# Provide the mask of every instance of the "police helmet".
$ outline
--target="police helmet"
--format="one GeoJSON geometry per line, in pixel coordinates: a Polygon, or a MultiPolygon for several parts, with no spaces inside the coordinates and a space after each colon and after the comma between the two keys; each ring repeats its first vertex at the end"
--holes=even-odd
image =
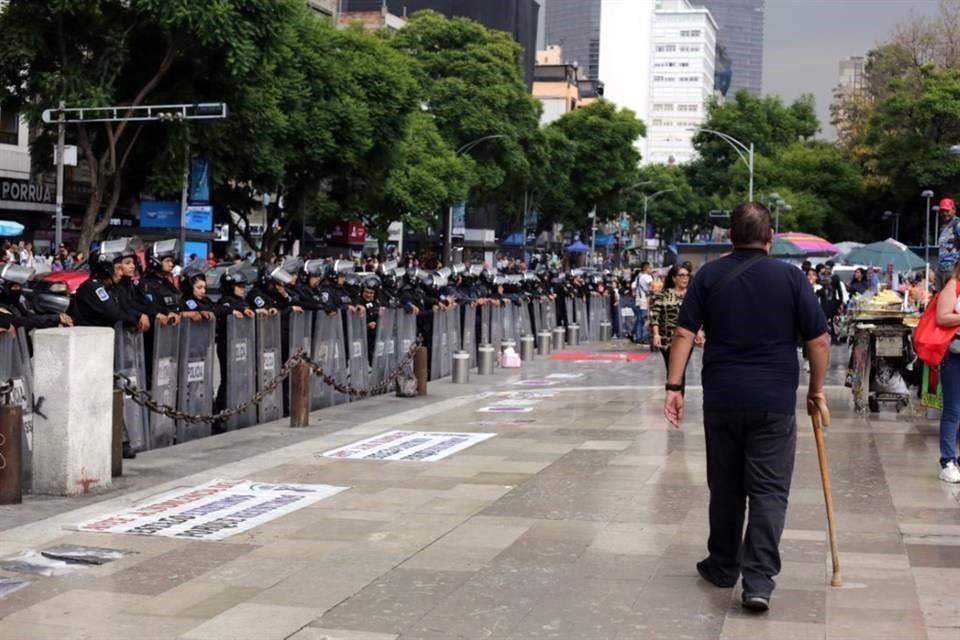
{"type": "Polygon", "coordinates": [[[0,273],[0,300],[13,303],[18,302],[23,290],[23,286],[34,276],[34,269],[29,267],[9,263],[4,265],[0,273]]]}
{"type": "Polygon", "coordinates": [[[302,258],[296,257],[287,257],[284,261],[282,267],[286,272],[292,275],[298,274],[303,268],[305,264],[302,258]]]}
{"type": "Polygon", "coordinates": [[[391,275],[399,266],[398,261],[394,260],[389,260],[379,264],[378,273],[382,276],[391,275]]]}
{"type": "Polygon", "coordinates": [[[266,286],[271,284],[285,286],[292,284],[293,280],[293,276],[284,269],[283,266],[267,266],[262,269],[260,276],[261,283],[266,286]]]}
{"type": "Polygon", "coordinates": [[[198,266],[190,265],[181,270],[180,277],[180,284],[181,290],[184,296],[192,296],[194,283],[200,280],[206,281],[206,277],[205,270],[198,266]]]}
{"type": "Polygon", "coordinates": [[[430,275],[430,284],[434,289],[439,290],[449,285],[449,281],[448,276],[445,272],[450,270],[445,268],[438,271],[430,275]]]}
{"type": "Polygon", "coordinates": [[[382,285],[381,278],[375,274],[371,273],[367,273],[363,274],[359,274],[362,280],[362,285],[364,289],[378,290],[382,285]]]}
{"type": "Polygon", "coordinates": [[[231,292],[234,287],[243,287],[251,285],[254,281],[256,276],[255,270],[249,264],[232,265],[221,274],[219,282],[221,292],[225,293],[231,292]]]}
{"type": "Polygon", "coordinates": [[[114,265],[124,258],[136,256],[137,245],[133,238],[121,238],[121,239],[103,241],[97,251],[91,253],[90,260],[91,274],[96,278],[104,278],[113,275],[114,265]]]}
{"type": "Polygon", "coordinates": [[[161,240],[153,242],[148,248],[147,253],[150,267],[154,269],[159,269],[164,259],[169,258],[173,259],[174,263],[178,262],[180,258],[179,239],[169,239],[167,240],[161,240]]]}

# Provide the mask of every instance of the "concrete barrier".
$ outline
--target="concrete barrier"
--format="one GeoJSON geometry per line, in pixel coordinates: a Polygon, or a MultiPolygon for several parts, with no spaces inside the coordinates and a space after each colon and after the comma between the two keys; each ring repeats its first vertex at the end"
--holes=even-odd
{"type": "Polygon", "coordinates": [[[34,419],[33,493],[59,495],[77,495],[105,489],[111,485],[111,464],[114,330],[110,328],[80,327],[38,330],[34,334],[34,363],[35,395],[46,399],[44,406],[46,417],[37,414],[34,419]]]}

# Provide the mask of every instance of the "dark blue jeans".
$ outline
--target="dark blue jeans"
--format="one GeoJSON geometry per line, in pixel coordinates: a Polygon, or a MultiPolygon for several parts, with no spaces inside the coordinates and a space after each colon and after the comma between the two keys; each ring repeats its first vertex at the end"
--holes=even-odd
{"type": "Polygon", "coordinates": [[[943,396],[943,407],[940,423],[940,462],[941,466],[957,458],[957,448],[958,428],[960,428],[960,355],[948,354],[940,367],[940,378],[943,396]]]}
{"type": "Polygon", "coordinates": [[[643,344],[648,341],[647,335],[648,309],[642,309],[637,304],[634,308],[635,323],[633,327],[633,338],[635,342],[643,344]]]}
{"type": "Polygon", "coordinates": [[[783,531],[796,449],[796,415],[764,413],[704,411],[708,485],[710,490],[708,551],[720,577],[734,581],[742,574],[744,594],[770,594],[775,586],[774,578],[781,570],[779,543],[783,531]],[[749,514],[745,536],[742,529],[749,500],[749,514]]]}

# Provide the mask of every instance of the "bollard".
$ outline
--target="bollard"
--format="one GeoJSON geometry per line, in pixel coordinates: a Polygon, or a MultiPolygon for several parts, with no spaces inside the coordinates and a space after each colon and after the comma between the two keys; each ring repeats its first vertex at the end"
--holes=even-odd
{"type": "Polygon", "coordinates": [[[552,338],[553,340],[552,349],[555,353],[561,351],[564,347],[565,334],[566,332],[563,327],[557,327],[553,329],[552,338]]]}
{"type": "Polygon", "coordinates": [[[416,350],[414,358],[414,374],[417,381],[417,391],[418,395],[427,395],[428,361],[428,352],[427,348],[421,346],[416,350]]]}
{"type": "Polygon", "coordinates": [[[544,356],[550,355],[551,349],[551,333],[545,331],[537,333],[537,355],[544,356]]]}
{"type": "Polygon", "coordinates": [[[124,429],[123,407],[124,401],[123,391],[119,389],[114,389],[113,393],[112,416],[111,466],[111,478],[122,477],[124,429]]]}
{"type": "Polygon", "coordinates": [[[612,323],[604,321],[600,323],[600,341],[603,342],[609,341],[611,339],[612,329],[612,323]]]}
{"type": "Polygon", "coordinates": [[[535,352],[534,347],[534,340],[533,336],[526,335],[520,339],[521,347],[520,351],[521,359],[525,362],[533,361],[535,352]]]}
{"type": "Polygon", "coordinates": [[[484,344],[479,347],[478,352],[478,371],[479,375],[492,375],[494,371],[495,354],[495,350],[492,345],[484,344]]]}
{"type": "Polygon", "coordinates": [[[567,331],[566,336],[568,346],[579,346],[579,325],[576,323],[572,323],[567,325],[567,331]]]}
{"type": "Polygon", "coordinates": [[[290,428],[303,428],[309,426],[311,383],[309,366],[304,362],[299,362],[292,372],[292,381],[290,393],[290,428]]]}
{"type": "Polygon", "coordinates": [[[22,417],[22,407],[18,405],[1,405],[0,410],[0,505],[18,504],[22,503],[22,436],[23,432],[22,417]]]}
{"type": "Polygon", "coordinates": [[[516,351],[516,342],[513,340],[505,339],[501,341],[500,350],[502,354],[507,348],[512,348],[516,351]]]}
{"type": "Polygon", "coordinates": [[[456,351],[452,357],[452,382],[455,384],[465,384],[469,383],[470,354],[465,351],[456,351]]]}

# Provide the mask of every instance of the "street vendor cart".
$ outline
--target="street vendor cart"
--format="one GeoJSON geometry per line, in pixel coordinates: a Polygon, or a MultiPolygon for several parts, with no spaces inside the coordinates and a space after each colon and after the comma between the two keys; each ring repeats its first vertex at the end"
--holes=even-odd
{"type": "Polygon", "coordinates": [[[912,333],[917,321],[916,315],[907,311],[899,295],[888,290],[876,295],[866,298],[853,311],[853,334],[850,363],[847,375],[847,383],[852,389],[855,410],[859,412],[877,412],[885,405],[899,412],[910,404],[909,384],[914,378],[922,374],[921,370],[913,371],[919,366],[912,345],[912,333]]]}

